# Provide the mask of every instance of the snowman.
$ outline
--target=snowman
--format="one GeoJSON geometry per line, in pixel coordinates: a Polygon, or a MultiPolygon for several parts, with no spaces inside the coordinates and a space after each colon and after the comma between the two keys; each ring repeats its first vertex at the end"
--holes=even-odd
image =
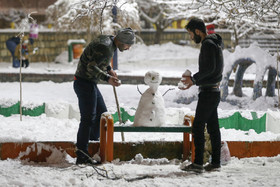
{"type": "Polygon", "coordinates": [[[158,88],[162,80],[162,79],[161,75],[157,72],[153,71],[148,71],[145,75],[144,81],[149,87],[142,95],[139,102],[138,107],[135,114],[134,122],[133,126],[161,126],[165,125],[165,109],[163,97],[159,91],[158,92],[158,88]]]}

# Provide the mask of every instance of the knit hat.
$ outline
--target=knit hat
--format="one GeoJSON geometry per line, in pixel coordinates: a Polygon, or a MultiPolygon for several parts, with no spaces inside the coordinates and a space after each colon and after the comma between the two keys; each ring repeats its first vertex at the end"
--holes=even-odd
{"type": "Polygon", "coordinates": [[[118,30],[116,37],[116,39],[122,43],[131,45],[134,44],[135,36],[134,31],[130,28],[126,28],[118,30]]]}

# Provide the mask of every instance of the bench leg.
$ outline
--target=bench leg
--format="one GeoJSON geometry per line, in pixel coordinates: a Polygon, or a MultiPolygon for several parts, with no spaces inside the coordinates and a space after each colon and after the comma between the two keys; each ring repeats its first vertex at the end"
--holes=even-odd
{"type": "MultiPolygon", "coordinates": [[[[192,134],[191,136],[191,151],[192,153],[191,158],[192,164],[194,162],[195,158],[195,151],[194,138],[192,134]]],[[[194,116],[191,116],[190,120],[191,118],[191,124],[193,124],[194,118],[194,116]]]]}
{"type": "MultiPolygon", "coordinates": [[[[189,158],[190,154],[190,141],[189,137],[190,139],[189,133],[183,133],[183,161],[187,160],[189,158]]],[[[189,126],[190,126],[189,122],[186,118],[184,121],[184,125],[189,126]]]]}
{"type": "MultiPolygon", "coordinates": [[[[194,162],[195,154],[195,149],[193,135],[191,135],[191,143],[190,140],[189,133],[184,133],[183,142],[183,161],[189,158],[190,154],[190,150],[192,154],[191,155],[191,161],[194,162]]],[[[191,126],[192,125],[194,120],[194,116],[191,116],[185,115],[184,121],[184,125],[189,126],[191,126]]]]}
{"type": "Polygon", "coordinates": [[[114,125],[113,120],[108,120],[107,123],[107,149],[106,147],[107,151],[107,161],[111,162],[112,161],[114,156],[113,157],[114,147],[114,143],[113,139],[114,131],[114,125]]]}
{"type": "Polygon", "coordinates": [[[107,144],[106,139],[106,117],[105,119],[102,115],[100,122],[100,154],[101,162],[105,162],[106,160],[106,142],[107,144]]]}
{"type": "Polygon", "coordinates": [[[190,154],[190,144],[189,137],[189,133],[183,133],[183,161],[187,160],[190,154]]]}

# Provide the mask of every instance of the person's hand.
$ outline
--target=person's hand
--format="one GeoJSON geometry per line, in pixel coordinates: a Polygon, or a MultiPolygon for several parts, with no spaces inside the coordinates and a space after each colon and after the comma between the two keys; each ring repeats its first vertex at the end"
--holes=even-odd
{"type": "Polygon", "coordinates": [[[114,77],[118,78],[118,77],[116,73],[112,68],[109,72],[108,70],[108,74],[114,77]]]}
{"type": "Polygon", "coordinates": [[[110,77],[108,81],[109,84],[113,86],[116,86],[117,87],[121,85],[121,81],[115,77],[114,76],[110,76],[110,77]]]}
{"type": "Polygon", "coordinates": [[[193,84],[193,83],[190,76],[184,76],[183,74],[181,81],[182,82],[184,86],[183,87],[179,87],[179,89],[184,90],[189,89],[193,84]]]}

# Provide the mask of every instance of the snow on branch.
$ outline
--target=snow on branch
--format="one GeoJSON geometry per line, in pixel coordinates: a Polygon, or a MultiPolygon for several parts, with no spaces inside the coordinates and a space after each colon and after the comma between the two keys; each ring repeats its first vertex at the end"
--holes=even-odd
{"type": "MultiPolygon", "coordinates": [[[[280,1],[270,0],[244,0],[240,1],[222,0],[197,0],[198,7],[200,12],[203,12],[208,9],[213,15],[216,13],[216,17],[209,17],[211,21],[216,24],[221,28],[234,29],[235,45],[238,45],[238,39],[247,35],[254,33],[261,33],[270,32],[279,33],[280,25],[280,1]]],[[[203,16],[205,17],[205,13],[203,16]]]]}
{"type": "Polygon", "coordinates": [[[140,21],[138,13],[137,4],[132,0],[58,0],[57,2],[47,8],[47,14],[49,21],[53,23],[55,28],[62,30],[71,30],[82,31],[86,30],[90,33],[94,33],[99,34],[104,33],[109,34],[113,34],[115,27],[130,27],[134,29],[140,29],[140,21]],[[113,16],[112,10],[115,5],[117,8],[117,23],[113,23],[113,16]]]}

